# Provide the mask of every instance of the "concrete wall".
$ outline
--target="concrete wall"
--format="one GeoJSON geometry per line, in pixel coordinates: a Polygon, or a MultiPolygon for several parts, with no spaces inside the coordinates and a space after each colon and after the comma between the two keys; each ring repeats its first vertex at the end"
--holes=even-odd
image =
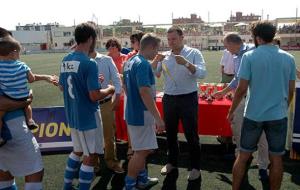
{"type": "Polygon", "coordinates": [[[39,44],[48,43],[49,41],[49,35],[47,31],[12,31],[14,38],[18,40],[21,44],[25,43],[24,44],[28,43],[39,44]]]}

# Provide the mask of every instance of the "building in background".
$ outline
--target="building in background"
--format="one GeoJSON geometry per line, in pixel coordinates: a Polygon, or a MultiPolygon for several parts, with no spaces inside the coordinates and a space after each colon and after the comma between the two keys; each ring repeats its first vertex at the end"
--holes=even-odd
{"type": "Polygon", "coordinates": [[[197,24],[195,23],[201,24],[199,23],[203,23],[205,22],[201,19],[200,15],[198,18],[197,14],[192,14],[191,13],[190,18],[182,18],[184,17],[172,19],[172,24],[180,25],[193,24],[197,24]]]}
{"type": "MultiPolygon", "coordinates": [[[[185,37],[185,43],[192,47],[200,49],[215,50],[219,50],[224,49],[223,42],[223,37],[229,32],[238,32],[246,43],[253,43],[249,29],[252,22],[260,20],[262,16],[253,14],[245,15],[241,12],[236,12],[235,16],[231,15],[229,19],[225,22],[219,22],[209,23],[205,22],[196,14],[191,14],[189,18],[172,18],[172,24],[157,24],[145,25],[140,21],[132,21],[128,19],[121,19],[112,25],[100,25],[96,24],[97,38],[96,47],[98,51],[105,51],[105,43],[111,38],[117,38],[120,42],[122,46],[130,48],[130,41],[129,36],[136,30],[140,30],[144,32],[155,32],[161,39],[161,50],[169,49],[166,34],[167,29],[173,25],[176,25],[182,27],[185,37]]],[[[23,46],[28,51],[41,51],[45,50],[57,52],[62,51],[70,51],[70,47],[75,44],[74,31],[76,26],[64,26],[57,24],[59,23],[40,24],[33,23],[33,24],[20,25],[16,26],[16,31],[12,31],[17,40],[19,40],[23,46]]],[[[293,17],[291,18],[278,18],[272,21],[277,26],[281,40],[282,48],[288,50],[300,50],[300,19],[293,17]]]]}
{"type": "Polygon", "coordinates": [[[50,33],[46,31],[12,31],[12,33],[15,39],[17,39],[21,44],[25,52],[26,51],[31,51],[48,50],[49,48],[49,44],[51,44],[49,33],[50,35],[50,33]]]}
{"type": "Polygon", "coordinates": [[[16,27],[16,31],[13,31],[13,34],[16,39],[20,41],[25,50],[28,51],[47,50],[52,49],[53,43],[53,31],[61,26],[56,21],[55,23],[51,23],[45,24],[37,23],[22,25],[18,24],[16,27]]]}
{"type": "Polygon", "coordinates": [[[236,15],[235,16],[233,15],[230,16],[230,19],[226,22],[237,22],[235,23],[244,22],[251,22],[261,20],[261,16],[260,15],[256,15],[252,13],[249,15],[243,15],[243,13],[241,12],[236,12],[236,15]]]}
{"type": "Polygon", "coordinates": [[[57,28],[56,28],[52,31],[53,41],[51,45],[52,49],[60,50],[64,50],[68,49],[75,44],[75,39],[74,35],[75,27],[73,26],[69,27],[61,26],[57,28]]]}

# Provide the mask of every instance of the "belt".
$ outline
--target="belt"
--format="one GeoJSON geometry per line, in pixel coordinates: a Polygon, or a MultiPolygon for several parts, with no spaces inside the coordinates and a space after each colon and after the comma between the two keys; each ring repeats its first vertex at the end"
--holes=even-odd
{"type": "Polygon", "coordinates": [[[105,103],[109,101],[111,101],[112,97],[108,97],[110,98],[106,98],[100,101],[99,102],[100,105],[105,103]]]}
{"type": "Polygon", "coordinates": [[[223,73],[227,76],[231,76],[230,77],[234,76],[234,74],[229,74],[223,73]]]}
{"type": "Polygon", "coordinates": [[[180,94],[176,95],[164,94],[164,96],[169,97],[184,97],[194,95],[198,94],[197,93],[197,91],[194,91],[196,92],[192,92],[187,94],[180,94]]]}

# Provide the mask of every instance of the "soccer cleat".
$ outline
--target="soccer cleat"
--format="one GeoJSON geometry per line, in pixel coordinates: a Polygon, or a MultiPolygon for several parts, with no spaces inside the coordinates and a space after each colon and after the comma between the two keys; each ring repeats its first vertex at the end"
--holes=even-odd
{"type": "Polygon", "coordinates": [[[31,119],[31,121],[30,119],[27,123],[29,129],[32,130],[39,128],[38,127],[38,126],[35,122],[35,121],[31,119]]]}
{"type": "Polygon", "coordinates": [[[161,170],[161,175],[166,175],[171,172],[171,169],[172,171],[175,167],[168,163],[168,164],[165,165],[161,170]]]}
{"type": "Polygon", "coordinates": [[[147,189],[157,184],[158,184],[159,180],[158,178],[154,178],[148,177],[148,181],[145,183],[138,182],[138,185],[137,183],[136,188],[141,190],[143,189],[147,189]]]}
{"type": "Polygon", "coordinates": [[[0,147],[1,147],[6,144],[7,141],[0,137],[0,147]]]}
{"type": "Polygon", "coordinates": [[[201,174],[200,170],[196,169],[192,169],[189,173],[187,179],[190,181],[198,179],[201,175],[201,174]]]}
{"type": "Polygon", "coordinates": [[[259,169],[259,180],[264,181],[268,181],[269,179],[268,173],[266,169],[259,169]]]}
{"type": "Polygon", "coordinates": [[[75,185],[73,183],[72,188],[72,190],[79,190],[79,184],[75,185]]]}

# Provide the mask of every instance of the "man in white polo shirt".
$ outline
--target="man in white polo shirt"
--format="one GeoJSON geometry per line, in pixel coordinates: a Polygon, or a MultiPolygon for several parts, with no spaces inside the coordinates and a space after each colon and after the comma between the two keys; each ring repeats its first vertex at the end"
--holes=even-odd
{"type": "Polygon", "coordinates": [[[221,83],[230,83],[234,76],[234,63],[233,61],[234,55],[232,55],[226,48],[223,52],[223,55],[220,62],[221,68],[221,75],[222,73],[221,83]]]}

